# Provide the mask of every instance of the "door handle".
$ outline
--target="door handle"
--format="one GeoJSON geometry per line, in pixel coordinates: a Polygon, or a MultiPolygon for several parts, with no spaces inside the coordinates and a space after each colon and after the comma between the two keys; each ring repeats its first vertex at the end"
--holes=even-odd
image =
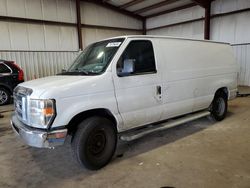
{"type": "Polygon", "coordinates": [[[161,95],[162,93],[161,86],[157,86],[156,89],[157,95],[161,95]]]}

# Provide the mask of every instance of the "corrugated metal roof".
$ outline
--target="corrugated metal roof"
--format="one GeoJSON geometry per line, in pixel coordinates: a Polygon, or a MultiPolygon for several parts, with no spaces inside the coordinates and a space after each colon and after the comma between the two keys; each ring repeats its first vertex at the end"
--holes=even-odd
{"type": "Polygon", "coordinates": [[[160,2],[162,2],[165,0],[144,0],[146,1],[142,1],[142,2],[127,8],[126,10],[134,12],[132,11],[134,11],[138,10],[142,8],[144,8],[148,6],[150,6],[156,4],[160,2]]]}
{"type": "MultiPolygon", "coordinates": [[[[117,10],[126,11],[126,13],[136,16],[146,17],[159,13],[161,13],[168,10],[170,11],[176,9],[181,8],[186,5],[197,5],[197,1],[195,0],[92,0],[94,1],[88,0],[84,0],[82,1],[94,2],[94,3],[115,8],[117,8],[117,10]]],[[[202,1],[205,5],[205,2],[209,1],[213,1],[211,0],[204,1],[206,0],[202,1]]]]}
{"type": "Polygon", "coordinates": [[[118,6],[118,7],[131,1],[132,0],[111,0],[107,2],[113,5],[118,6]]]}

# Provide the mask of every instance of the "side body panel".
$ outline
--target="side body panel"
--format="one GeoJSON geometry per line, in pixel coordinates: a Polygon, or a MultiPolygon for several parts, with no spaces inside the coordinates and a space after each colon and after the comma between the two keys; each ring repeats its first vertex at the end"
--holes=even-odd
{"type": "Polygon", "coordinates": [[[223,44],[189,40],[167,39],[158,41],[161,52],[159,57],[161,69],[163,92],[163,109],[162,120],[187,113],[208,108],[212,101],[216,90],[223,87],[227,88],[229,92],[236,89],[237,66],[234,60],[232,51],[230,46],[223,44]]]}

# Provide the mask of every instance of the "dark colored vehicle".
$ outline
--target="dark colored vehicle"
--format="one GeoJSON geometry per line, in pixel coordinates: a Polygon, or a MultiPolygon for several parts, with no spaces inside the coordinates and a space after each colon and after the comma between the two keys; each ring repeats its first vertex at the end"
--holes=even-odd
{"type": "Polygon", "coordinates": [[[23,82],[24,80],[24,76],[23,71],[16,63],[12,61],[0,60],[0,106],[3,105],[10,103],[12,94],[14,89],[18,84],[23,82]]]}

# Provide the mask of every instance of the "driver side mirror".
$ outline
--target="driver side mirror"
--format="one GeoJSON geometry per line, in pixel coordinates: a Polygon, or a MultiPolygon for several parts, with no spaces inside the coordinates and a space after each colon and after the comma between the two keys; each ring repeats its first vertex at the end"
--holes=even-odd
{"type": "Polygon", "coordinates": [[[135,67],[135,59],[125,59],[123,63],[123,67],[119,73],[118,71],[118,76],[127,76],[133,73],[134,73],[135,67]]]}

